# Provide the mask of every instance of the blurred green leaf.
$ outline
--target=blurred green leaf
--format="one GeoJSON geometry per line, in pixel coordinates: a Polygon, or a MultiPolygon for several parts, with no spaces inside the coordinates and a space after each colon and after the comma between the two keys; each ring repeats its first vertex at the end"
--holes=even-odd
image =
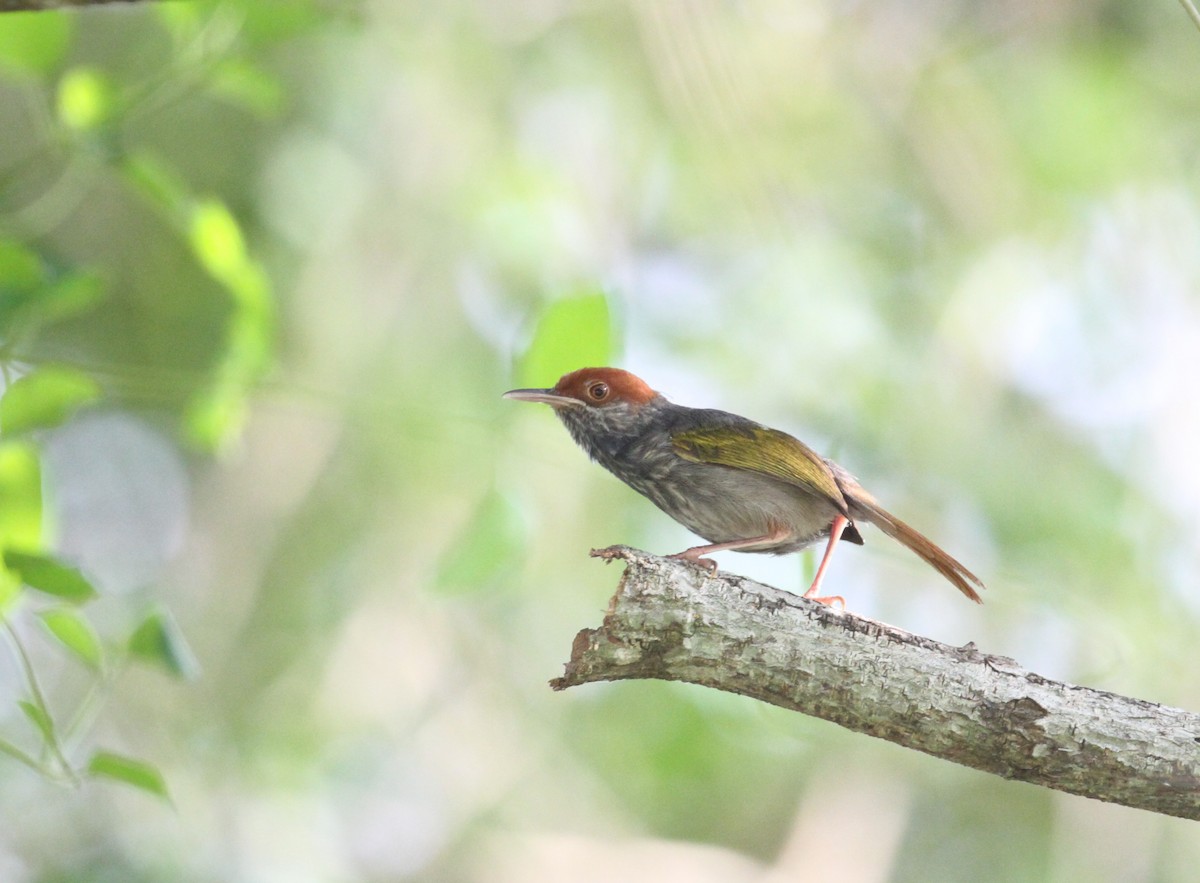
{"type": "MultiPolygon", "coordinates": [[[[41,471],[36,449],[25,443],[2,442],[0,446],[0,551],[7,546],[34,548],[40,544],[42,535],[41,471]]],[[[5,567],[0,567],[0,617],[4,614],[21,591],[22,581],[18,574],[5,567]]]]}
{"type": "Polygon", "coordinates": [[[202,26],[200,5],[195,3],[157,3],[152,5],[154,13],[160,20],[163,25],[172,35],[176,42],[180,43],[195,39],[202,26]]]}
{"type": "Polygon", "coordinates": [[[150,613],[136,628],[129,639],[128,646],[131,655],[139,659],[159,666],[171,674],[186,680],[195,679],[199,669],[198,663],[173,618],[163,610],[150,613]]]}
{"type": "Polygon", "coordinates": [[[40,368],[18,379],[9,386],[0,399],[0,432],[7,438],[20,433],[59,425],[80,407],[93,401],[101,394],[97,383],[82,372],[63,366],[49,366],[40,368]]]}
{"type": "Polygon", "coordinates": [[[90,68],[78,67],[66,72],[59,83],[57,109],[59,120],[69,128],[83,132],[95,130],[109,120],[114,108],[114,94],[111,84],[100,71],[90,68]]]}
{"type": "Polygon", "coordinates": [[[19,700],[17,704],[25,715],[39,731],[45,741],[50,742],[54,737],[54,724],[42,707],[24,700],[19,700]]]}
{"type": "Polygon", "coordinates": [[[506,572],[511,572],[518,564],[523,554],[526,540],[523,528],[523,517],[511,499],[502,493],[492,490],[485,495],[468,523],[443,554],[436,583],[438,589],[444,591],[470,591],[486,588],[506,572]]]}
{"type": "Polygon", "coordinates": [[[41,612],[39,616],[47,630],[56,640],[88,666],[96,670],[101,669],[103,664],[103,650],[99,639],[91,625],[80,612],[72,608],[56,608],[41,612]]]}
{"type": "Polygon", "coordinates": [[[184,420],[188,438],[202,449],[208,451],[218,451],[227,440],[238,433],[247,419],[249,407],[244,389],[235,384],[217,383],[199,393],[189,404],[184,420]]]}
{"type": "Polygon", "coordinates": [[[87,270],[67,273],[42,290],[37,297],[35,308],[37,321],[44,323],[59,321],[77,316],[93,307],[105,294],[105,281],[99,273],[87,270]]]}
{"type": "Polygon", "coordinates": [[[72,18],[65,13],[54,11],[39,11],[35,12],[7,13],[0,17],[0,67],[19,73],[34,74],[44,74],[52,70],[59,63],[70,43],[73,24],[72,18]]]}
{"type": "Polygon", "coordinates": [[[274,307],[266,274],[248,255],[240,227],[236,219],[224,204],[216,200],[206,200],[194,205],[190,217],[189,238],[198,262],[227,289],[235,304],[227,324],[225,350],[211,385],[196,396],[190,405],[185,419],[189,437],[207,450],[216,450],[241,429],[248,411],[247,397],[250,389],[269,365],[274,325],[274,307]]]}
{"type": "MultiPolygon", "coordinates": [[[[228,322],[226,337],[226,349],[211,384],[194,397],[187,410],[185,421],[189,438],[206,450],[215,451],[240,432],[249,412],[248,395],[253,385],[264,372],[269,362],[273,325],[273,311],[265,290],[236,298],[236,307],[228,322]]],[[[257,267],[250,270],[257,274],[257,267]]]]}
{"type": "Polygon", "coordinates": [[[38,254],[22,244],[7,240],[0,240],[0,339],[8,338],[16,326],[15,318],[37,300],[40,287],[45,279],[45,270],[38,254]]]}
{"type": "Polygon", "coordinates": [[[45,276],[40,258],[34,251],[19,243],[8,240],[0,240],[0,299],[10,292],[26,291],[35,287],[41,283],[45,276]]]}
{"type": "Polygon", "coordinates": [[[104,292],[101,276],[91,271],[69,271],[55,276],[47,271],[45,263],[37,253],[21,244],[0,239],[0,339],[35,326],[62,320],[81,313],[97,301],[104,292]]]}
{"type": "Polygon", "coordinates": [[[275,116],[283,105],[283,92],[278,80],[260,68],[256,67],[241,59],[231,58],[222,62],[214,73],[209,86],[213,94],[263,117],[275,116]]]}
{"type": "Polygon", "coordinates": [[[149,763],[106,751],[97,751],[88,762],[87,772],[92,776],[106,778],[127,784],[169,801],[169,794],[164,778],[157,768],[149,763]]]}
{"type": "Polygon", "coordinates": [[[23,442],[2,442],[0,446],[0,545],[11,547],[37,548],[42,540],[42,502],[40,462],[35,447],[23,442]]]}
{"type": "Polygon", "coordinates": [[[182,230],[199,265],[226,289],[234,304],[226,326],[224,345],[211,382],[194,395],[183,418],[188,438],[206,451],[216,452],[241,430],[248,413],[248,393],[269,365],[273,344],[275,313],[268,276],[249,254],[240,224],[224,202],[215,198],[196,200],[175,173],[149,155],[128,157],[123,168],[127,179],[160,205],[182,230]]]}
{"type": "Polygon", "coordinates": [[[531,343],[520,363],[518,373],[521,386],[540,387],[552,386],[563,374],[578,368],[609,365],[613,356],[614,338],[607,297],[598,293],[589,293],[561,299],[550,303],[539,318],[531,343]]]}
{"type": "Polygon", "coordinates": [[[48,556],[6,549],[3,555],[4,564],[10,570],[18,574],[24,583],[37,590],[73,603],[83,603],[94,598],[98,594],[93,586],[76,568],[65,565],[48,556]]]}
{"type": "Polygon", "coordinates": [[[324,5],[313,0],[260,0],[242,7],[242,26],[244,39],[251,44],[267,44],[293,38],[312,29],[324,20],[322,13],[324,5]]]}
{"type": "Polygon", "coordinates": [[[39,256],[28,249],[11,243],[0,242],[0,328],[7,333],[15,333],[76,316],[93,306],[106,292],[100,274],[87,270],[68,271],[55,278],[46,272],[39,256]]]}
{"type": "Polygon", "coordinates": [[[199,202],[193,209],[190,224],[189,237],[193,252],[202,266],[215,278],[222,282],[234,278],[246,262],[246,249],[240,226],[226,206],[218,200],[210,199],[199,202]]]}

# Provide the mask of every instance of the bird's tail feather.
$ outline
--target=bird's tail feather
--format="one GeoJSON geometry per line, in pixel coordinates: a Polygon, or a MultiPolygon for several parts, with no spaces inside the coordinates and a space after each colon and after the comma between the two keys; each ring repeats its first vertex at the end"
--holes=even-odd
{"type": "Polygon", "coordinates": [[[970,599],[979,604],[982,600],[971,584],[981,589],[985,587],[981,580],[958,561],[918,531],[880,507],[873,499],[850,499],[852,514],[873,524],[886,534],[909,548],[936,570],[970,599]]]}

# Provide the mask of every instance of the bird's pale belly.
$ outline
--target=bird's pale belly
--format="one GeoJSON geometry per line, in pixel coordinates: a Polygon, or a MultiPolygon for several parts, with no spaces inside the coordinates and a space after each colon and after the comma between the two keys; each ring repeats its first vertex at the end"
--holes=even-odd
{"type": "Polygon", "coordinates": [[[695,464],[681,460],[649,480],[619,476],[687,528],[712,543],[730,542],[776,533],[781,527],[788,532],[788,539],[744,548],[739,551],[781,554],[800,550],[828,536],[831,524],[838,511],[833,504],[787,483],[751,472],[710,464],[695,464]]]}

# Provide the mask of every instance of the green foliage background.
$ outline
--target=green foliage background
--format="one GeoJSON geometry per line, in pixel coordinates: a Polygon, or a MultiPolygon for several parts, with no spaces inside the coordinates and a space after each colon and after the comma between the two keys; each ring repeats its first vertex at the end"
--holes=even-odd
{"type": "MultiPolygon", "coordinates": [[[[828,584],[858,612],[946,641],[1011,656],[1045,675],[1200,710],[1200,468],[1200,36],[1177,3],[637,3],[335,3],[226,1],[0,16],[0,591],[13,663],[0,670],[0,878],[17,881],[99,880],[1193,880],[1200,855],[1196,825],[1011,784],[742,699],[675,684],[629,683],[550,693],[576,630],[598,621],[618,574],[586,559],[588,548],[620,541],[675,552],[691,538],[584,458],[546,410],[499,400],[508,387],[546,384],[583,363],[620,363],[684,403],[729,408],[792,431],[850,468],[893,509],[938,539],[990,584],[979,610],[878,534],[837,559],[828,584]]],[[[725,568],[801,588],[804,560],[723,555],[725,568]]]]}

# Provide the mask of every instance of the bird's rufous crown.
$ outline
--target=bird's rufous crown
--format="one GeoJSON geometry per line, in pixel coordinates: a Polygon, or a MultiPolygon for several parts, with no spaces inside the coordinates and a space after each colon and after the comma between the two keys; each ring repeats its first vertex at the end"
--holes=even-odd
{"type": "Polygon", "coordinates": [[[625,370],[609,367],[581,368],[563,376],[554,387],[553,392],[558,395],[567,396],[589,404],[601,404],[605,402],[624,401],[638,405],[647,403],[659,395],[642,380],[625,370]],[[607,388],[607,394],[600,396],[596,395],[603,388],[607,388]]]}

